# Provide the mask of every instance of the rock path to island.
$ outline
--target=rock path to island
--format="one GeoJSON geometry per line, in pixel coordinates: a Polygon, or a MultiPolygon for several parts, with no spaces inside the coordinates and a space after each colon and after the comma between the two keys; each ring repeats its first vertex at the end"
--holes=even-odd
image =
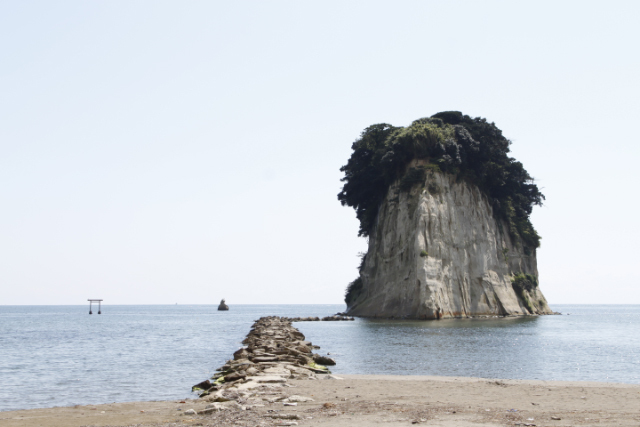
{"type": "MultiPolygon", "coordinates": [[[[184,411],[185,415],[202,415],[231,410],[230,414],[237,411],[256,410],[268,404],[278,403],[285,407],[295,407],[300,402],[314,401],[311,397],[287,393],[288,389],[294,387],[287,383],[289,379],[317,380],[321,379],[340,380],[342,378],[332,375],[328,367],[337,363],[331,358],[312,352],[319,347],[306,340],[304,335],[291,324],[296,321],[346,321],[355,319],[341,314],[322,318],[314,317],[293,318],[272,316],[259,318],[253,325],[248,335],[243,341],[244,346],[233,354],[233,359],[226,362],[213,377],[194,386],[193,391],[199,392],[200,398],[211,403],[201,410],[188,409],[184,411]]],[[[293,413],[281,413],[272,410],[259,415],[261,419],[273,421],[272,426],[298,425],[296,420],[304,419],[300,415],[293,413]]]]}

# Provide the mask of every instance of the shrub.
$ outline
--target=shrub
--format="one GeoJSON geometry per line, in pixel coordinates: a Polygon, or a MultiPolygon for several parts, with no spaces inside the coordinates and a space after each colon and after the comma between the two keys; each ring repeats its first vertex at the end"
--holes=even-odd
{"type": "Polygon", "coordinates": [[[426,177],[426,173],[424,168],[420,167],[410,168],[400,181],[399,185],[400,191],[409,191],[414,185],[419,184],[424,184],[426,177]]]}
{"type": "Polygon", "coordinates": [[[424,250],[423,249],[420,253],[420,257],[426,257],[428,256],[428,252],[424,250]]]}
{"type": "Polygon", "coordinates": [[[513,275],[511,279],[512,285],[516,290],[521,292],[525,290],[528,291],[532,291],[538,287],[538,281],[537,277],[533,275],[520,272],[513,275]]]}
{"type": "Polygon", "coordinates": [[[363,270],[366,259],[367,253],[365,252],[361,252],[357,255],[361,258],[358,270],[360,272],[363,270]]]}
{"type": "Polygon", "coordinates": [[[345,302],[349,307],[353,301],[354,302],[361,292],[363,287],[362,279],[359,277],[351,282],[347,287],[345,295],[345,302]]]}
{"type": "Polygon", "coordinates": [[[437,194],[441,191],[440,190],[438,186],[435,182],[430,182],[427,187],[428,192],[431,194],[437,194]]]}
{"type": "Polygon", "coordinates": [[[502,135],[502,131],[484,118],[472,118],[457,111],[448,111],[415,121],[406,128],[383,124],[373,125],[365,129],[352,146],[353,153],[345,166],[341,167],[343,187],[337,197],[343,205],[353,207],[360,222],[359,236],[368,236],[374,227],[379,207],[392,183],[400,179],[400,188],[409,189],[422,178],[421,174],[425,171],[451,173],[463,178],[476,185],[494,202],[494,212],[508,222],[510,234],[524,245],[533,248],[539,247],[540,238],[529,220],[533,205],[542,205],[544,197],[520,162],[508,156],[511,142],[502,135]],[[407,165],[414,159],[426,159],[429,163],[420,170],[413,168],[407,171],[407,165]]]}
{"type": "Polygon", "coordinates": [[[534,312],[534,307],[529,297],[525,292],[526,291],[530,292],[537,288],[538,284],[538,281],[536,276],[520,272],[513,275],[511,279],[512,285],[518,296],[528,310],[532,313],[534,312]]]}
{"type": "Polygon", "coordinates": [[[423,167],[430,172],[438,173],[443,172],[437,164],[429,163],[423,167]]]}

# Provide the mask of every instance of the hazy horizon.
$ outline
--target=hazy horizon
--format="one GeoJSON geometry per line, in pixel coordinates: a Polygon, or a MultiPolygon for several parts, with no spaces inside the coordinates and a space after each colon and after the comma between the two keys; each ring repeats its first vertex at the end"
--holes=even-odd
{"type": "MultiPolygon", "coordinates": [[[[103,302],[102,307],[115,306],[152,306],[159,305],[163,306],[165,305],[169,306],[173,305],[206,306],[217,307],[219,303],[206,304],[186,303],[182,304],[178,303],[136,304],[125,304],[127,303],[109,304],[103,302]]],[[[235,305],[237,306],[252,305],[250,306],[267,305],[279,306],[284,305],[311,305],[315,306],[320,305],[325,305],[329,306],[334,305],[345,305],[346,308],[345,302],[339,303],[321,303],[317,304],[313,303],[289,303],[281,304],[275,303],[253,304],[234,303],[230,305],[227,301],[227,305],[231,307],[235,305]]],[[[85,306],[85,304],[0,304],[0,306],[8,307],[15,306],[15,307],[22,306],[85,306]]],[[[634,306],[639,304],[616,303],[606,304],[593,303],[585,304],[580,304],[566,303],[558,304],[550,303],[550,305],[586,305],[593,306],[591,305],[614,306],[634,306]]],[[[458,318],[449,318],[446,320],[454,320],[458,318]]],[[[398,318],[397,320],[412,320],[410,319],[404,319],[398,318]]],[[[97,309],[97,305],[93,305],[93,309],[97,309]]]]}

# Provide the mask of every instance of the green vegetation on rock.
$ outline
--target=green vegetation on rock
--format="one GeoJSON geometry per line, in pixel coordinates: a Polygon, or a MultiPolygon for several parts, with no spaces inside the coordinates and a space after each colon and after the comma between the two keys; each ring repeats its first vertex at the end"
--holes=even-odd
{"type": "Polygon", "coordinates": [[[357,298],[362,290],[363,284],[362,280],[359,276],[358,278],[351,282],[347,287],[345,295],[345,301],[348,306],[357,298]]]}
{"type": "Polygon", "coordinates": [[[313,369],[329,372],[329,370],[326,366],[318,364],[314,362],[311,362],[307,365],[313,369]]]}
{"type": "MultiPolygon", "coordinates": [[[[417,120],[407,127],[397,127],[387,124],[376,124],[366,128],[352,146],[353,152],[346,165],[342,167],[344,185],[337,197],[343,205],[353,207],[360,222],[359,236],[369,236],[374,226],[379,208],[391,184],[399,180],[399,189],[407,192],[415,183],[424,182],[428,172],[440,172],[453,174],[479,187],[493,204],[495,213],[507,222],[510,234],[530,253],[531,249],[539,247],[540,238],[529,220],[533,205],[541,205],[544,197],[520,162],[508,156],[511,142],[503,136],[501,130],[483,118],[473,118],[455,111],[437,113],[431,117],[417,120]],[[426,166],[408,168],[408,164],[415,159],[426,159],[426,166]]],[[[437,188],[429,188],[430,193],[437,188]]]]}
{"type": "Polygon", "coordinates": [[[426,171],[424,167],[415,167],[409,169],[405,174],[400,181],[399,186],[401,191],[408,191],[415,185],[419,183],[424,183],[426,176],[426,171]]]}
{"type": "Polygon", "coordinates": [[[508,264],[509,262],[509,252],[508,248],[503,248],[502,251],[503,257],[506,263],[508,264]]]}
{"type": "Polygon", "coordinates": [[[525,291],[532,291],[538,287],[538,281],[537,277],[533,275],[520,272],[513,275],[511,281],[513,286],[515,290],[520,292],[525,291]]]}
{"type": "Polygon", "coordinates": [[[534,290],[538,287],[538,281],[537,277],[533,275],[520,272],[513,275],[511,279],[512,285],[517,295],[530,313],[534,313],[535,309],[529,297],[528,292],[532,292],[534,290]]]}

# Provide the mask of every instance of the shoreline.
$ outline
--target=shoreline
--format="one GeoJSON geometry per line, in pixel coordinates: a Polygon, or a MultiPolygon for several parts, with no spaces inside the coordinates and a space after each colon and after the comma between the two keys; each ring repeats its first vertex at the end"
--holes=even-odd
{"type": "Polygon", "coordinates": [[[393,426],[420,424],[443,426],[583,425],[614,426],[637,426],[640,419],[640,385],[620,383],[493,379],[457,377],[379,375],[343,375],[334,380],[322,379],[311,381],[303,379],[291,380],[286,385],[281,383],[267,384],[260,387],[261,403],[243,409],[235,408],[201,414],[209,402],[204,399],[149,401],[47,408],[0,412],[0,427],[29,427],[42,426],[61,427],[138,425],[143,426],[301,425],[364,426],[375,424],[393,426]],[[286,406],[277,396],[307,396],[314,401],[299,402],[294,406],[286,406]],[[293,417],[289,418],[272,418],[273,414],[293,417]],[[190,409],[200,414],[185,413],[190,409]]]}
{"type": "MultiPolygon", "coordinates": [[[[640,388],[640,384],[604,381],[582,381],[548,380],[514,379],[479,377],[416,375],[374,374],[347,374],[335,373],[332,375],[344,379],[352,380],[401,381],[430,381],[439,382],[460,381],[460,383],[491,382],[502,382],[508,385],[552,386],[561,387],[578,387],[591,388],[596,387],[609,388],[640,388]]],[[[180,400],[176,399],[160,400],[139,400],[122,402],[104,403],[81,404],[61,406],[50,406],[38,408],[31,408],[0,410],[0,420],[4,419],[1,414],[15,412],[59,409],[81,407],[93,407],[109,405],[139,404],[154,402],[172,402],[180,400]]],[[[187,401],[198,401],[198,398],[190,397],[181,399],[187,401]]]]}

